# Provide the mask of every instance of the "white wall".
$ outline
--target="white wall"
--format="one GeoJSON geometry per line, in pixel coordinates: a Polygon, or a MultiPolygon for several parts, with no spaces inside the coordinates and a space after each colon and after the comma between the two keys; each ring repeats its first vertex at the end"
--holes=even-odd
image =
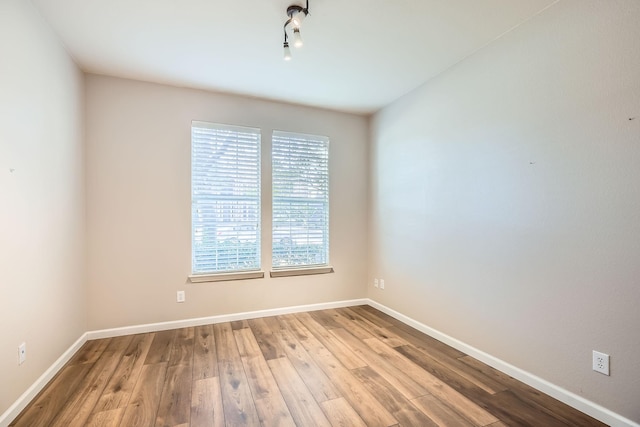
{"type": "Polygon", "coordinates": [[[363,117],[291,105],[93,75],[86,76],[87,189],[89,329],[98,329],[358,298],[365,295],[366,277],[367,119],[363,117]],[[263,269],[268,272],[270,265],[270,137],[273,129],[325,135],[330,137],[330,181],[331,261],[336,273],[314,276],[187,284],[190,266],[190,129],[192,119],[261,128],[263,148],[263,269]],[[176,290],[186,290],[186,303],[176,304],[176,290]]]}
{"type": "Polygon", "coordinates": [[[84,178],[82,141],[83,133],[83,77],[48,27],[27,0],[1,0],[0,6],[0,313],[0,415],[86,330],[84,274],[84,178]],[[17,346],[24,341],[27,345],[27,361],[21,365],[17,365],[17,346]]]}
{"type": "Polygon", "coordinates": [[[387,279],[385,291],[369,288],[368,296],[421,322],[640,423],[640,101],[640,2],[633,0],[588,1],[564,0],[380,112],[372,119],[372,148],[371,219],[372,247],[369,276],[387,279]],[[593,348],[611,355],[611,377],[591,371],[591,352],[593,348]]]}

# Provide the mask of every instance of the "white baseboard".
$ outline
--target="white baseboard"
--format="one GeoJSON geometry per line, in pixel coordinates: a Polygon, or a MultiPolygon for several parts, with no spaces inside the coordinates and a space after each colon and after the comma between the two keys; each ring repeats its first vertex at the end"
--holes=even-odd
{"type": "Polygon", "coordinates": [[[234,321],[302,312],[352,306],[357,305],[365,305],[369,303],[369,299],[355,299],[342,301],[304,305],[254,311],[197,318],[182,320],[148,324],[117,328],[92,331],[87,332],[88,340],[96,339],[166,330],[234,321]]]}
{"type": "Polygon", "coordinates": [[[64,366],[82,346],[88,340],[86,332],[81,337],[66,350],[39,378],[0,416],[0,427],[7,427],[51,380],[64,366]]]}
{"type": "Polygon", "coordinates": [[[371,299],[367,299],[367,304],[424,333],[452,347],[469,355],[490,366],[562,402],[588,415],[613,427],[640,427],[639,424],[563,388],[523,370],[467,344],[417,321],[371,299]]]}
{"type": "Polygon", "coordinates": [[[87,340],[106,338],[127,335],[151,332],[187,327],[250,319],[302,312],[369,304],[369,299],[356,299],[333,302],[312,304],[271,309],[182,320],[139,325],[86,332],[26,391],[19,397],[17,401],[0,416],[0,427],[7,427],[62,368],[87,340]]]}
{"type": "Polygon", "coordinates": [[[31,401],[71,358],[87,340],[106,338],[134,334],[242,320],[302,312],[360,305],[369,305],[424,333],[485,363],[552,397],[573,407],[613,427],[640,427],[637,423],[584,398],[560,387],[454,338],[421,323],[373,300],[367,298],[296,306],[181,320],[85,332],[27,391],[22,394],[19,399],[0,416],[0,427],[7,427],[31,401]]]}

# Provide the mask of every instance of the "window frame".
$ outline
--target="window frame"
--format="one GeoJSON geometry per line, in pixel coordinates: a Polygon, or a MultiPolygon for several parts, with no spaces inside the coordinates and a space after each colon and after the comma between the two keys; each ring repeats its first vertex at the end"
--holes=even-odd
{"type": "MultiPolygon", "coordinates": [[[[262,164],[261,129],[252,127],[232,125],[193,120],[191,124],[191,173],[190,177],[191,193],[191,273],[188,277],[192,283],[259,278],[264,277],[262,266],[262,164]],[[255,236],[255,241],[248,241],[253,245],[247,246],[249,251],[255,251],[256,256],[245,259],[257,263],[256,267],[214,270],[210,270],[198,268],[197,257],[202,254],[197,252],[196,231],[200,226],[201,234],[205,234],[207,226],[206,220],[197,221],[195,217],[198,204],[207,207],[206,196],[196,197],[196,187],[204,185],[200,181],[196,184],[196,180],[205,180],[204,175],[198,175],[198,167],[212,167],[213,160],[198,160],[196,152],[196,145],[202,149],[208,142],[202,140],[196,143],[196,136],[198,129],[209,129],[216,133],[230,132],[229,137],[236,140],[232,146],[236,149],[235,157],[231,156],[230,162],[255,159],[255,169],[249,169],[249,175],[251,179],[255,176],[256,183],[250,182],[248,186],[249,191],[257,191],[257,197],[244,197],[230,194],[238,191],[239,182],[245,172],[237,169],[216,170],[215,175],[219,185],[223,178],[229,178],[233,180],[227,202],[229,207],[225,209],[224,201],[216,200],[210,203],[214,209],[221,211],[217,215],[237,216],[241,215],[256,216],[255,235],[247,233],[243,228],[244,220],[240,221],[237,226],[225,225],[223,232],[230,235],[229,241],[235,237],[239,243],[232,242],[236,245],[236,251],[240,250],[242,243],[239,239],[240,234],[243,238],[248,235],[252,238],[255,236]],[[240,214],[233,212],[233,207],[251,206],[252,202],[255,208],[240,214]],[[250,150],[243,154],[237,151],[240,147],[250,150]],[[235,203],[229,200],[236,197],[235,203]],[[224,213],[226,209],[232,213],[224,213]],[[255,147],[255,152],[250,151],[255,147]]],[[[224,144],[225,136],[212,136],[210,145],[224,144]]],[[[220,232],[215,224],[216,236],[212,239],[217,240],[220,232]]],[[[216,240],[215,251],[221,251],[216,240]]],[[[241,260],[236,254],[236,263],[241,260]]],[[[213,181],[212,188],[217,184],[213,181]]],[[[214,224],[212,220],[209,225],[214,224]]],[[[201,237],[201,241],[206,238],[201,237]]],[[[217,214],[208,214],[212,216],[217,214]]]]}
{"type": "MultiPolygon", "coordinates": [[[[271,137],[271,202],[271,220],[271,277],[283,277],[297,275],[322,274],[335,272],[330,263],[330,169],[330,138],[326,136],[287,131],[273,130],[271,137]],[[322,185],[325,194],[322,199],[315,199],[307,194],[306,202],[303,196],[299,201],[303,207],[319,203],[324,204],[322,236],[322,242],[324,262],[314,263],[304,263],[276,265],[276,241],[278,237],[276,229],[278,223],[276,219],[277,213],[277,204],[278,195],[276,190],[278,169],[278,163],[275,156],[285,156],[279,150],[287,148],[277,148],[278,140],[289,142],[289,150],[314,143],[319,144],[319,150],[324,157],[319,160],[309,158],[325,165],[320,176],[324,181],[322,185]]],[[[302,154],[299,159],[307,160],[302,154]]],[[[309,229],[307,228],[307,239],[309,239],[309,229]]],[[[308,221],[306,227],[310,227],[308,221]]],[[[290,242],[293,237],[289,236],[290,242]]]]}

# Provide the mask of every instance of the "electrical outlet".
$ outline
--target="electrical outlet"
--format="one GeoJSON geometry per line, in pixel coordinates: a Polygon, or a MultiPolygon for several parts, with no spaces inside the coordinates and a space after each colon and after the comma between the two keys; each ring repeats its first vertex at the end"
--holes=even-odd
{"type": "Polygon", "coordinates": [[[177,301],[178,303],[182,303],[185,302],[185,291],[177,291],[177,301]]]}
{"type": "Polygon", "coordinates": [[[385,283],[384,279],[380,279],[379,284],[380,289],[385,289],[385,283]]]}
{"type": "Polygon", "coordinates": [[[377,288],[379,287],[379,282],[377,278],[375,278],[374,281],[374,287],[377,288]]]}
{"type": "Polygon", "coordinates": [[[593,353],[592,367],[594,371],[601,373],[605,375],[610,375],[609,365],[609,361],[610,355],[602,353],[594,350],[593,353]]]}
{"type": "Polygon", "coordinates": [[[18,364],[20,365],[26,361],[26,343],[24,342],[18,346],[18,364]]]}

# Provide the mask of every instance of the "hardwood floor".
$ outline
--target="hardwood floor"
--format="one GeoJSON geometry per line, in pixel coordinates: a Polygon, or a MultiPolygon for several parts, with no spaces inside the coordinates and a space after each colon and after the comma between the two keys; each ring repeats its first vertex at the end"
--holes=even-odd
{"type": "Polygon", "coordinates": [[[10,426],[41,426],[166,426],[170,427],[229,426],[475,426],[605,426],[599,422],[430,337],[368,306],[358,306],[210,325],[91,341],[87,342],[71,360],[10,426]]]}

